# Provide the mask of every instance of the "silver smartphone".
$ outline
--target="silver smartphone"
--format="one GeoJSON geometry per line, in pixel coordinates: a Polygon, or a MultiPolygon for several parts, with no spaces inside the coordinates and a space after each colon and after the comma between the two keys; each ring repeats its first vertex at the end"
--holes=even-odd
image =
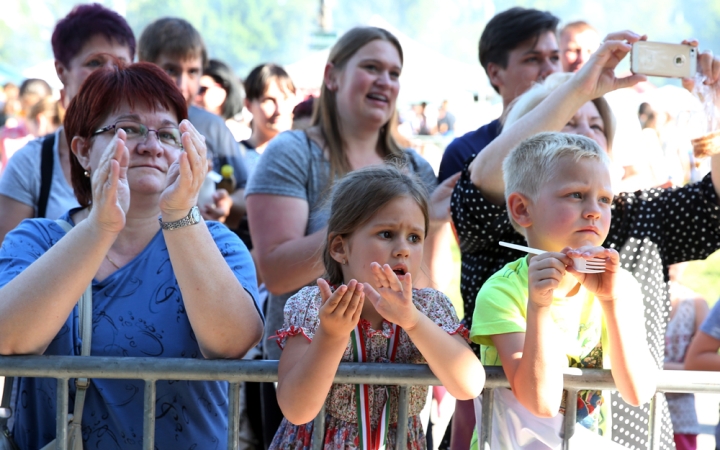
{"type": "Polygon", "coordinates": [[[639,41],[632,44],[631,59],[631,72],[638,74],[642,74],[652,76],[682,78],[689,78],[695,75],[697,68],[697,48],[687,45],[643,41],[639,41]]]}

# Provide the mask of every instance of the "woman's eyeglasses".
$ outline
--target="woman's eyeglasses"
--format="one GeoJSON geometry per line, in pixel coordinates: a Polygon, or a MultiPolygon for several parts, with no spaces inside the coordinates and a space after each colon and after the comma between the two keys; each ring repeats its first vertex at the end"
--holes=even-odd
{"type": "Polygon", "coordinates": [[[116,131],[120,129],[124,130],[127,137],[127,141],[133,141],[137,143],[146,143],[150,132],[155,132],[158,141],[168,147],[175,149],[182,149],[183,147],[179,128],[172,126],[161,127],[156,130],[150,129],[144,125],[138,122],[126,120],[123,120],[99,129],[92,133],[93,136],[112,130],[116,131]]]}

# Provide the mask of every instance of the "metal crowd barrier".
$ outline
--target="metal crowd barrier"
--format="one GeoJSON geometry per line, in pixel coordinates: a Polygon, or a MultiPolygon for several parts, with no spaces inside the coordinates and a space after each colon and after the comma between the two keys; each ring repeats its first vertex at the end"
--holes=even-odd
{"type": "MultiPolygon", "coordinates": [[[[143,435],[143,450],[154,450],[155,418],[155,384],[157,380],[229,381],[229,402],[228,449],[239,449],[240,383],[244,381],[255,382],[277,382],[278,361],[208,360],[162,358],[48,356],[0,356],[0,376],[57,378],[57,437],[60,450],[66,450],[68,399],[68,381],[76,377],[145,380],[143,435]]],[[[342,363],[334,379],[334,383],[394,385],[400,386],[397,448],[406,448],[408,409],[408,387],[414,385],[440,385],[439,381],[426,365],[400,364],[342,363]]],[[[720,376],[715,372],[661,371],[658,380],[658,392],[705,393],[720,393],[720,376]]],[[[564,386],[568,393],[568,398],[574,398],[579,390],[593,389],[614,390],[615,385],[609,370],[567,368],[564,374],[564,386]]],[[[509,386],[501,367],[486,367],[486,381],[483,405],[482,448],[489,444],[492,415],[492,389],[509,386]]],[[[657,417],[657,402],[655,396],[650,407],[649,441],[651,450],[660,449],[660,421],[657,417]]],[[[564,442],[563,448],[567,449],[575,428],[576,402],[568,401],[566,407],[564,442]]],[[[323,447],[324,413],[324,409],[316,416],[313,438],[313,448],[317,450],[323,447]]]]}

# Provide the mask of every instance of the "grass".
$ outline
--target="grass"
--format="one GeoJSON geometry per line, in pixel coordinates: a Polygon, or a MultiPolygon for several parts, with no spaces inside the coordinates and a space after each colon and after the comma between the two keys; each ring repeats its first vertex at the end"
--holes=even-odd
{"type": "Polygon", "coordinates": [[[720,295],[720,251],[717,251],[705,260],[689,262],[688,266],[683,275],[682,279],[682,283],[703,296],[711,307],[717,302],[720,295]]]}

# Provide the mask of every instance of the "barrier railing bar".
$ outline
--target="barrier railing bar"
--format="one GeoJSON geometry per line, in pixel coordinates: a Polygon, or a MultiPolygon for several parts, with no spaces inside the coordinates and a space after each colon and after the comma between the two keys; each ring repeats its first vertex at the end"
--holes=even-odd
{"type": "Polygon", "coordinates": [[[570,446],[569,439],[573,436],[576,422],[577,410],[577,401],[578,389],[566,389],[567,393],[566,395],[564,423],[562,435],[563,439],[563,450],[569,450],[570,446]]]}
{"type": "MultiPolygon", "coordinates": [[[[170,358],[141,358],[54,356],[0,356],[0,376],[57,378],[57,417],[56,432],[59,450],[67,447],[68,380],[72,378],[142,379],[146,381],[144,433],[144,448],[153,449],[155,410],[155,380],[221,380],[237,383],[244,381],[270,382],[277,380],[277,361],[253,361],[201,360],[170,358]]],[[[381,365],[370,363],[341,363],[333,383],[395,385],[402,386],[399,408],[398,441],[407,439],[407,409],[408,385],[440,385],[439,381],[426,365],[403,364],[381,365]],[[406,432],[400,434],[402,427],[406,432]]],[[[706,393],[720,393],[720,380],[715,372],[675,371],[659,371],[657,383],[657,392],[706,393]]],[[[580,389],[616,390],[610,370],[569,368],[564,370],[564,386],[572,400],[580,389]]],[[[489,443],[492,418],[492,389],[509,386],[501,367],[486,367],[486,390],[484,396],[482,442],[489,443]]],[[[659,448],[660,443],[659,394],[656,393],[650,406],[649,441],[651,450],[659,448]]],[[[566,405],[566,437],[571,438],[574,425],[577,403],[569,400],[566,405]]],[[[322,445],[323,439],[315,439],[318,432],[323,436],[324,423],[313,431],[315,443],[322,445]]],[[[324,421],[324,409],[319,420],[324,421]]],[[[229,430],[229,436],[235,431],[229,430]]]]}
{"type": "Polygon", "coordinates": [[[312,437],[313,441],[313,450],[322,450],[324,446],[324,442],[325,414],[325,407],[324,404],[320,411],[314,420],[313,427],[313,433],[312,437]]]}
{"type": "MultiPolygon", "coordinates": [[[[200,380],[271,382],[277,381],[277,361],[229,360],[202,360],[175,358],[97,357],[88,358],[76,356],[0,356],[0,376],[71,378],[84,377],[91,378],[177,380],[195,381],[200,380]]],[[[333,383],[392,385],[441,385],[440,381],[433,375],[428,366],[419,364],[396,364],[379,366],[374,363],[341,363],[333,383]]],[[[715,372],[683,371],[659,371],[657,379],[657,390],[661,392],[700,393],[720,393],[720,379],[715,372]]],[[[610,370],[567,368],[564,372],[564,389],[593,389],[616,390],[610,370]]],[[[486,388],[509,387],[501,367],[486,367],[486,388]]]]}
{"type": "Polygon", "coordinates": [[[237,382],[229,383],[229,390],[228,394],[229,398],[228,411],[228,450],[239,450],[239,433],[240,411],[240,393],[241,383],[237,382]]]}
{"type": "Polygon", "coordinates": [[[154,450],[155,424],[155,413],[156,385],[155,380],[150,379],[145,380],[144,397],[143,440],[143,450],[154,450]]]}
{"type": "Polygon", "coordinates": [[[491,430],[493,415],[494,389],[484,388],[482,395],[482,409],[480,437],[480,448],[485,449],[491,448],[492,442],[492,435],[491,430]]]}
{"type": "Polygon", "coordinates": [[[649,450],[660,450],[661,420],[658,413],[660,400],[659,393],[655,393],[652,398],[650,403],[649,420],[649,450]]]}
{"type": "Polygon", "coordinates": [[[401,386],[400,389],[398,401],[398,418],[396,432],[396,449],[407,449],[408,420],[409,400],[409,386],[401,386]]]}
{"type": "Polygon", "coordinates": [[[58,450],[67,450],[68,420],[69,390],[69,378],[57,378],[57,394],[56,425],[56,442],[58,450]]]}

